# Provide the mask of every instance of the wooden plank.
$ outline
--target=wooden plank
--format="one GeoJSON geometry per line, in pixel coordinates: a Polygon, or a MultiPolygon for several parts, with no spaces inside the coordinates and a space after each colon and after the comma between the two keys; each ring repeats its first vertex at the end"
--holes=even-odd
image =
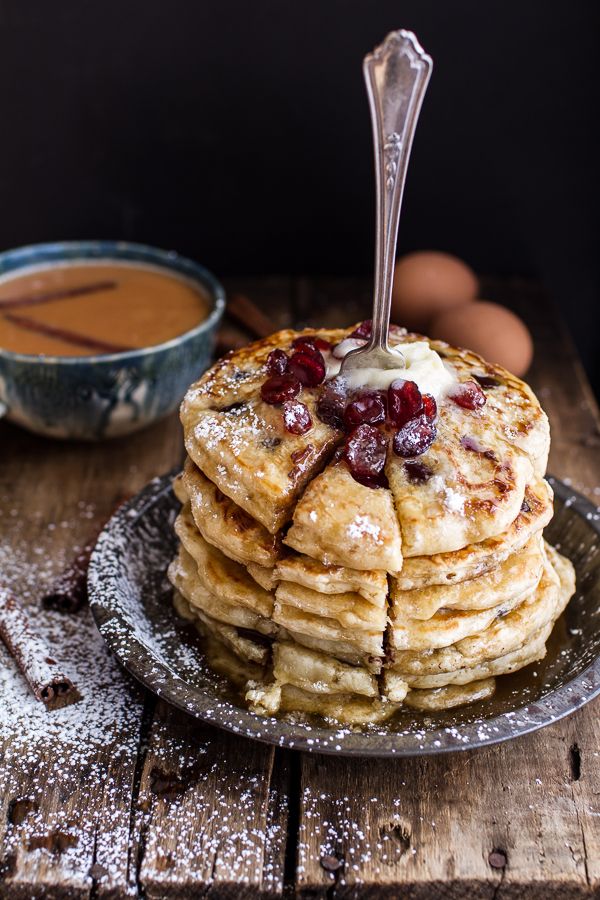
{"type": "Polygon", "coordinates": [[[0,894],[10,897],[88,897],[93,889],[97,896],[124,896],[128,887],[128,853],[132,792],[140,733],[142,706],[140,691],[110,658],[87,609],[71,616],[39,611],[39,593],[107,517],[118,498],[137,491],[149,478],[170,468],[180,456],[181,437],[175,417],[135,436],[102,444],[78,444],[42,440],[5,423],[0,426],[3,465],[0,470],[0,567],[3,582],[30,607],[38,630],[47,635],[53,652],[74,675],[84,698],[79,704],[51,713],[30,698],[6,653],[0,661],[3,701],[0,722],[0,894]]]}
{"type": "MultiPolygon", "coordinates": [[[[387,762],[342,761],[324,757],[303,756],[298,856],[297,885],[301,897],[420,898],[523,898],[528,900],[583,897],[600,892],[600,808],[597,789],[600,766],[598,700],[566,721],[506,745],[441,758],[387,762]]],[[[536,359],[529,378],[550,416],[554,436],[550,468],[558,477],[566,478],[598,502],[600,475],[598,460],[598,412],[569,339],[543,294],[521,282],[486,293],[526,312],[536,343],[536,359]]],[[[329,315],[340,322],[347,321],[346,306],[340,305],[329,315]]]]}
{"type": "Polygon", "coordinates": [[[142,852],[139,885],[147,898],[179,898],[203,896],[237,898],[280,895],[283,888],[283,865],[286,831],[287,800],[284,786],[271,781],[275,749],[203,725],[161,703],[152,729],[143,769],[139,799],[142,852]]]}
{"type": "Polygon", "coordinates": [[[572,788],[569,765],[569,747],[559,728],[552,728],[547,735],[536,734],[509,745],[449,757],[376,762],[348,761],[338,765],[334,779],[329,759],[310,757],[303,759],[302,810],[299,849],[299,880],[301,896],[322,895],[334,883],[334,897],[397,897],[400,887],[412,898],[429,898],[435,890],[450,898],[489,898],[497,896],[544,900],[551,897],[580,897],[588,891],[585,847],[572,788]],[[502,853],[508,862],[504,868],[494,869],[489,862],[492,853],[502,853]],[[331,874],[329,856],[343,861],[343,868],[331,874]]]}

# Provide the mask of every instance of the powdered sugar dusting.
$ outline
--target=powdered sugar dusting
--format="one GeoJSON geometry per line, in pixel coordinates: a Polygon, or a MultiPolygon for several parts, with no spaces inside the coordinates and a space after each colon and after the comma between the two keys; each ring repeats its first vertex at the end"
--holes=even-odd
{"type": "Polygon", "coordinates": [[[348,536],[354,539],[359,540],[365,537],[369,537],[376,543],[380,545],[383,544],[380,527],[372,522],[369,517],[365,515],[357,514],[355,518],[347,527],[348,536]]]}

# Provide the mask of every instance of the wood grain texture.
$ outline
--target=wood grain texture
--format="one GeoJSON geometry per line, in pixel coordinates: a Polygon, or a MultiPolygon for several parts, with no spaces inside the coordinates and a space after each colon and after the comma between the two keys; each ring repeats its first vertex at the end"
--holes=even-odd
{"type": "MultiPolygon", "coordinates": [[[[124,674],[128,700],[113,741],[80,759],[61,760],[57,779],[52,755],[35,745],[28,753],[15,752],[15,738],[0,742],[0,898],[85,897],[245,898],[290,896],[334,898],[483,898],[541,900],[600,896],[600,734],[598,701],[556,726],[497,747],[434,759],[369,762],[289,754],[222,733],[199,723],[141,693],[124,674]]],[[[153,476],[167,470],[181,458],[181,436],[175,416],[134,437],[95,445],[45,441],[0,423],[0,547],[13,548],[30,589],[24,562],[46,560],[42,580],[48,581],[119,497],[136,491],[153,476]],[[90,518],[81,519],[81,505],[90,507],[90,518]]],[[[600,418],[572,344],[543,294],[525,283],[489,282],[484,294],[517,308],[529,321],[536,340],[536,356],[530,378],[551,418],[553,437],[550,470],[600,503],[600,418]]],[[[232,280],[225,287],[248,294],[272,320],[274,329],[288,325],[344,324],[367,315],[371,285],[355,279],[269,279],[232,280]]]]}
{"type": "MultiPolygon", "coordinates": [[[[88,897],[92,888],[101,897],[124,896],[128,885],[128,853],[132,788],[135,772],[142,711],[141,692],[123,675],[122,699],[124,707],[111,723],[112,710],[103,710],[106,720],[94,724],[111,736],[103,747],[33,745],[29,753],[13,746],[15,738],[0,746],[0,894],[9,897],[88,897]]],[[[136,492],[150,477],[172,466],[181,453],[178,426],[174,419],[127,440],[95,445],[56,442],[39,439],[4,423],[1,427],[2,462],[0,480],[3,513],[0,523],[2,545],[14,548],[14,571],[2,571],[2,577],[35,608],[38,597],[30,574],[40,568],[41,578],[48,584],[74,552],[74,545],[85,541],[105,519],[119,497],[136,492]]]]}
{"type": "Polygon", "coordinates": [[[237,898],[254,897],[259,894],[279,896],[283,887],[283,862],[286,836],[285,797],[272,780],[274,748],[215,731],[160,703],[153,723],[143,768],[138,802],[142,853],[138,877],[140,887],[148,898],[194,897],[200,895],[237,898]]]}

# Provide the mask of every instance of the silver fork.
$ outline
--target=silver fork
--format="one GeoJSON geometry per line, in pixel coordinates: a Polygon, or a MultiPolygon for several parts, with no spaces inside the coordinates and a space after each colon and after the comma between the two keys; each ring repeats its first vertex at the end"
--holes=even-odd
{"type": "Polygon", "coordinates": [[[376,181],[376,242],[372,332],[369,342],[363,347],[351,351],[345,356],[341,369],[341,375],[360,368],[403,368],[404,360],[403,354],[389,350],[388,336],[395,253],[401,204],[411,147],[421,107],[433,65],[431,57],[426,54],[412,32],[400,30],[388,34],[383,43],[364,58],[363,69],[370,105],[374,145],[376,181]]]}

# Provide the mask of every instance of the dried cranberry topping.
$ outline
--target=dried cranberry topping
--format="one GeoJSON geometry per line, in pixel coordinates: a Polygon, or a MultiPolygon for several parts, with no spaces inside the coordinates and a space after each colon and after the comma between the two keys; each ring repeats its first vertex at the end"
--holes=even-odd
{"type": "Polygon", "coordinates": [[[261,387],[261,396],[264,402],[274,405],[293,399],[297,396],[301,389],[301,382],[291,374],[273,375],[263,383],[261,387]]]}
{"type": "Polygon", "coordinates": [[[267,370],[270,375],[282,375],[287,371],[288,365],[288,358],[286,353],[280,349],[275,349],[269,353],[266,365],[267,370]]]}
{"type": "Polygon", "coordinates": [[[368,424],[364,424],[357,427],[348,437],[344,449],[344,456],[351,472],[356,480],[365,479],[377,481],[383,472],[387,453],[387,438],[380,430],[368,424]]]}
{"type": "Polygon", "coordinates": [[[288,364],[288,371],[298,379],[302,385],[313,387],[318,385],[324,380],[326,372],[326,367],[324,359],[320,352],[316,349],[307,352],[305,349],[295,351],[291,357],[288,364]]]}
{"type": "Polygon", "coordinates": [[[434,421],[437,415],[437,404],[434,397],[429,394],[422,394],[423,413],[430,422],[434,421]]]}
{"type": "Polygon", "coordinates": [[[305,336],[300,336],[292,341],[292,347],[295,349],[304,349],[305,347],[312,348],[315,350],[326,352],[330,350],[331,346],[330,342],[315,335],[309,335],[305,336]]]}
{"type": "Polygon", "coordinates": [[[283,403],[283,414],[284,426],[288,432],[299,435],[304,434],[312,428],[313,423],[307,406],[302,402],[295,400],[289,400],[283,403]]]}
{"type": "Polygon", "coordinates": [[[344,411],[347,403],[347,384],[344,378],[340,377],[335,377],[326,383],[323,387],[317,405],[317,413],[319,417],[324,423],[336,428],[342,428],[344,411]]]}
{"type": "Polygon", "coordinates": [[[384,404],[378,392],[374,391],[362,391],[348,404],[344,412],[344,423],[348,431],[350,431],[360,424],[376,424],[384,422],[386,413],[384,404]]]}
{"type": "Polygon", "coordinates": [[[423,401],[421,393],[416,383],[412,381],[405,381],[401,379],[396,379],[390,385],[388,391],[388,416],[391,422],[398,427],[402,427],[405,423],[414,418],[422,411],[423,405],[423,401]]]}
{"type": "Polygon", "coordinates": [[[420,456],[423,453],[430,447],[434,440],[436,435],[436,426],[429,421],[422,415],[412,419],[396,432],[393,439],[393,449],[396,454],[404,458],[420,456]]]}
{"type": "Polygon", "coordinates": [[[356,481],[365,486],[373,489],[378,488],[385,488],[389,487],[389,482],[383,470],[378,476],[363,476],[352,472],[351,474],[356,481]]]}
{"type": "Polygon", "coordinates": [[[404,463],[404,469],[409,480],[413,483],[421,484],[426,482],[433,474],[433,469],[425,463],[410,460],[404,463]]]}
{"type": "Polygon", "coordinates": [[[471,380],[457,385],[450,391],[449,396],[452,401],[463,408],[473,410],[480,408],[486,403],[486,398],[480,386],[471,380]]]}
{"type": "MultiPolygon", "coordinates": [[[[359,324],[355,330],[348,336],[352,338],[370,339],[372,330],[372,320],[368,319],[359,324]]],[[[388,333],[402,336],[406,333],[406,329],[402,327],[392,323],[389,327],[388,333]]]]}
{"type": "Polygon", "coordinates": [[[485,375],[480,375],[473,373],[473,376],[483,389],[489,389],[494,388],[500,386],[501,382],[497,379],[491,376],[485,375]]]}
{"type": "Polygon", "coordinates": [[[348,336],[351,338],[369,339],[371,337],[372,329],[372,320],[368,319],[359,324],[359,326],[348,336]]]}

